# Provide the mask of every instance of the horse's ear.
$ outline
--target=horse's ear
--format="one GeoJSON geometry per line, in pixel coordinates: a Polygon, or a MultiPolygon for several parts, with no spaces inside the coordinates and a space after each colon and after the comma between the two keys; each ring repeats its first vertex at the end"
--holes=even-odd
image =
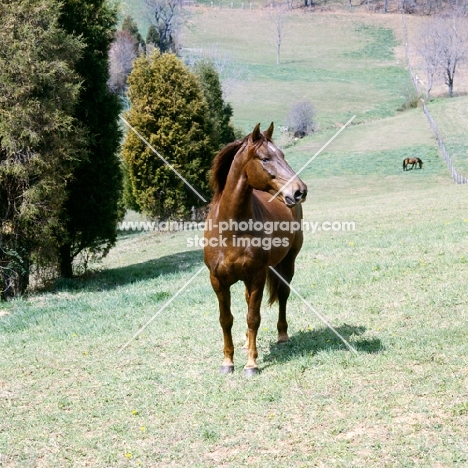
{"type": "Polygon", "coordinates": [[[252,142],[256,142],[257,140],[261,138],[260,125],[260,123],[258,123],[255,127],[251,135],[251,140],[252,142]]]}
{"type": "Polygon", "coordinates": [[[265,131],[263,133],[266,138],[270,140],[272,139],[272,137],[274,129],[274,124],[272,121],[268,129],[265,131]]]}

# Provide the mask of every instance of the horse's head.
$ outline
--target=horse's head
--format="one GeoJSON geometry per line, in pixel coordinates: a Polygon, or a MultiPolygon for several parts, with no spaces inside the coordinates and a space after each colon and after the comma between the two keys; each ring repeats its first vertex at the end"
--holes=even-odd
{"type": "Polygon", "coordinates": [[[307,193],[307,187],[302,180],[298,177],[285,160],[283,152],[277,147],[273,143],[271,139],[274,128],[273,122],[270,126],[263,134],[260,130],[260,124],[257,124],[252,133],[247,140],[247,159],[245,165],[245,172],[248,178],[249,184],[255,189],[267,192],[282,200],[289,208],[306,200],[307,193]]]}

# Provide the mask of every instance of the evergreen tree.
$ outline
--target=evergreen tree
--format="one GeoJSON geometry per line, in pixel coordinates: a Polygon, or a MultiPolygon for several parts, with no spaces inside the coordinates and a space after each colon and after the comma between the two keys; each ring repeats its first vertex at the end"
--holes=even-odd
{"type": "Polygon", "coordinates": [[[146,44],[151,44],[157,48],[159,48],[160,38],[158,28],[153,24],[151,24],[148,29],[146,39],[146,44]]]}
{"type": "Polygon", "coordinates": [[[235,132],[233,127],[230,122],[233,112],[231,105],[224,102],[222,90],[219,76],[212,62],[205,59],[196,63],[194,70],[202,86],[205,98],[208,104],[210,118],[213,130],[212,139],[216,148],[220,149],[229,143],[235,140],[235,132]]]}
{"type": "MultiPolygon", "coordinates": [[[[157,49],[151,57],[143,56],[135,60],[133,70],[129,77],[129,96],[131,103],[131,108],[127,115],[127,121],[141,134],[202,194],[208,195],[208,173],[215,150],[210,138],[212,132],[207,105],[200,85],[195,75],[173,54],[161,54],[157,49]]],[[[123,158],[127,168],[132,194],[140,210],[146,214],[163,219],[183,217],[188,215],[192,206],[200,206],[203,202],[167,167],[132,131],[128,131],[123,147],[123,158]]]]}
{"type": "MultiPolygon", "coordinates": [[[[127,15],[124,19],[122,23],[122,31],[126,31],[133,37],[134,37],[137,44],[137,50],[139,45],[142,49],[145,50],[146,45],[144,40],[139,31],[138,25],[131,15],[127,15]]],[[[138,49],[137,52],[138,54],[138,49]]]]}
{"type": "Polygon", "coordinates": [[[118,117],[121,110],[119,98],[110,91],[107,85],[109,74],[108,51],[114,36],[117,19],[117,9],[105,0],[63,0],[60,23],[66,31],[80,37],[85,44],[83,55],[75,68],[82,80],[82,87],[75,113],[76,117],[87,130],[87,139],[86,156],[75,170],[66,190],[67,200],[62,218],[66,226],[66,235],[60,239],[60,268],[62,276],[68,277],[72,276],[72,264],[77,255],[85,250],[96,255],[105,255],[116,240],[116,225],[123,213],[121,205],[122,178],[118,152],[121,135],[118,117]]]}
{"type": "Polygon", "coordinates": [[[129,170],[126,164],[124,162],[123,167],[123,201],[125,208],[138,212],[142,211],[136,201],[135,197],[133,193],[132,185],[129,176],[129,170]]]}
{"type": "Polygon", "coordinates": [[[62,231],[60,213],[64,202],[66,182],[83,150],[83,133],[73,114],[80,90],[79,79],[74,69],[84,47],[79,39],[64,32],[58,25],[59,7],[55,0],[16,0],[0,2],[0,113],[0,297],[4,299],[23,293],[28,285],[31,264],[46,264],[56,259],[56,238],[62,231]]]}

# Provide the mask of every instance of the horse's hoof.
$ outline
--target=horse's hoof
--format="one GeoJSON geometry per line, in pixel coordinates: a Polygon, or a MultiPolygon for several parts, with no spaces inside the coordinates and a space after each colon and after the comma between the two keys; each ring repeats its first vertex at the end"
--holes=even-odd
{"type": "Polygon", "coordinates": [[[221,374],[230,374],[234,372],[234,367],[233,365],[230,365],[226,366],[221,366],[220,371],[221,374]]]}
{"type": "Polygon", "coordinates": [[[259,374],[259,369],[256,367],[252,367],[254,368],[244,368],[244,375],[247,377],[251,377],[256,375],[259,374]]]}

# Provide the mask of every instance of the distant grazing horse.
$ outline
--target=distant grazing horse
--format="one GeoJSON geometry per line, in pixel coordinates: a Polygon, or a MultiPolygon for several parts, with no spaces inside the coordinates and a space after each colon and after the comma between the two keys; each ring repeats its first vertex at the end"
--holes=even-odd
{"type": "Polygon", "coordinates": [[[286,342],[289,338],[287,333],[286,304],[291,289],[268,267],[273,267],[289,284],[293,276],[295,259],[303,243],[303,234],[301,229],[302,209],[300,204],[306,199],[307,187],[288,165],[281,150],[272,143],[273,122],[265,132],[260,132],[260,124],[256,125],[252,133],[243,139],[229,144],[218,153],[213,163],[211,182],[214,190],[214,196],[205,229],[204,260],[210,271],[210,281],[219,301],[220,321],[224,338],[224,358],[220,372],[227,374],[234,371],[234,347],[231,333],[232,321],[230,287],[241,279],[245,285],[245,297],[248,307],[246,341],[243,348],[249,350],[244,373],[249,376],[258,373],[256,338],[261,319],[260,309],[265,283],[268,282],[270,306],[278,299],[279,304],[278,333],[278,343],[286,342]],[[270,200],[277,193],[277,197],[270,200]]]}
{"type": "Polygon", "coordinates": [[[408,158],[404,159],[403,164],[403,169],[404,171],[409,170],[408,167],[408,165],[412,165],[411,169],[413,169],[416,164],[416,167],[419,163],[419,168],[422,169],[423,162],[420,158],[416,157],[412,158],[408,158]]]}

